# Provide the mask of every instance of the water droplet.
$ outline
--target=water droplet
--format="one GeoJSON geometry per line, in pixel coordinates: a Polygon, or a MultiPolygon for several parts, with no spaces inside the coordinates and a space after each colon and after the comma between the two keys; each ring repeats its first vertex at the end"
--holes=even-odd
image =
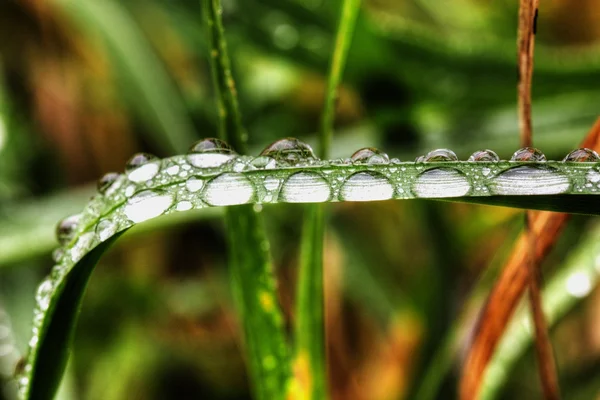
{"type": "Polygon", "coordinates": [[[491,150],[485,149],[487,150],[482,150],[474,152],[468,159],[468,161],[475,162],[499,162],[500,160],[499,156],[493,151],[491,150]]]}
{"type": "Polygon", "coordinates": [[[157,159],[157,157],[151,154],[147,153],[136,153],[128,160],[125,167],[125,172],[129,172],[138,168],[148,163],[157,159]]]}
{"type": "Polygon", "coordinates": [[[283,184],[280,195],[280,199],[285,202],[292,203],[312,203],[325,202],[330,198],[331,190],[326,180],[319,174],[311,172],[299,172],[290,176],[283,184]]]}
{"type": "Polygon", "coordinates": [[[124,193],[126,197],[131,197],[135,192],[136,187],[133,185],[131,185],[126,188],[124,193]]]}
{"type": "Polygon", "coordinates": [[[264,186],[266,190],[270,191],[274,191],[275,190],[279,187],[280,183],[280,180],[276,178],[272,177],[267,177],[264,182],[264,186]]]}
{"type": "Polygon", "coordinates": [[[259,169],[273,169],[277,167],[277,165],[276,160],[270,157],[264,156],[260,156],[253,159],[251,163],[252,167],[259,169]]]}
{"type": "Polygon", "coordinates": [[[600,172],[594,169],[592,169],[587,172],[586,177],[587,180],[593,183],[597,183],[600,182],[600,172]]]}
{"type": "Polygon", "coordinates": [[[538,195],[559,194],[568,191],[571,185],[567,176],[553,169],[526,167],[516,167],[501,173],[492,179],[490,183],[490,188],[494,194],[505,195],[538,195]]]}
{"type": "Polygon", "coordinates": [[[190,148],[188,158],[189,162],[196,167],[201,168],[210,168],[219,167],[237,156],[237,153],[225,142],[219,139],[213,138],[208,138],[197,142],[190,148]]]}
{"type": "Polygon", "coordinates": [[[577,298],[582,298],[586,296],[591,292],[592,288],[592,283],[590,277],[587,273],[583,272],[574,272],[567,278],[566,285],[567,292],[573,296],[577,298]]]}
{"type": "Polygon", "coordinates": [[[545,162],[546,158],[544,154],[539,150],[535,148],[530,147],[526,147],[516,151],[512,156],[510,161],[520,161],[541,162],[545,162]]]}
{"type": "Polygon", "coordinates": [[[178,174],[180,170],[180,166],[178,165],[174,165],[166,169],[167,174],[173,176],[178,174]]]}
{"type": "Polygon", "coordinates": [[[394,190],[388,179],[379,173],[369,172],[357,172],[345,181],[341,189],[341,199],[348,201],[365,201],[384,200],[392,198],[394,190]]]}
{"type": "Polygon", "coordinates": [[[207,203],[214,206],[223,206],[243,204],[250,202],[254,195],[255,190],[250,182],[244,175],[237,173],[223,173],[207,183],[204,193],[204,198],[207,203]]]}
{"type": "Polygon", "coordinates": [[[36,293],[36,301],[38,306],[41,311],[45,311],[48,309],[51,296],[52,292],[54,288],[52,280],[46,278],[38,287],[36,293]]]}
{"type": "Polygon", "coordinates": [[[487,167],[485,167],[481,169],[481,171],[484,176],[488,176],[491,172],[491,169],[487,167]]]}
{"type": "Polygon", "coordinates": [[[375,148],[362,148],[354,153],[351,157],[351,159],[354,163],[367,164],[386,164],[390,162],[387,154],[375,148]]]}
{"type": "Polygon", "coordinates": [[[204,183],[204,181],[200,179],[192,178],[193,179],[188,179],[185,184],[188,191],[193,193],[198,191],[203,187],[204,183]]]}
{"type": "Polygon", "coordinates": [[[149,190],[141,192],[130,198],[125,206],[124,211],[125,216],[133,222],[138,223],[161,215],[172,205],[174,200],[172,195],[157,191],[149,190]]]}
{"type": "Polygon", "coordinates": [[[77,214],[68,217],[59,222],[56,228],[56,235],[58,240],[61,245],[67,244],[74,236],[76,232],[79,222],[81,218],[81,214],[77,214]]]}
{"type": "Polygon", "coordinates": [[[424,156],[419,160],[421,157],[418,158],[416,162],[445,162],[458,161],[456,154],[452,151],[448,149],[438,149],[431,151],[424,156]]]}
{"type": "Polygon", "coordinates": [[[443,168],[434,168],[426,171],[419,175],[414,184],[413,190],[418,197],[427,198],[434,198],[457,197],[464,196],[470,191],[471,186],[465,175],[459,171],[453,169],[443,168]]]}
{"type": "Polygon", "coordinates": [[[282,161],[293,164],[304,161],[315,160],[316,158],[312,149],[309,145],[295,138],[284,138],[273,143],[267,147],[261,152],[260,156],[268,156],[278,161],[282,161]]]}
{"type": "Polygon", "coordinates": [[[104,219],[98,223],[96,229],[96,233],[101,241],[106,241],[116,233],[118,226],[116,222],[110,219],[104,219]]]}
{"type": "Polygon", "coordinates": [[[59,263],[62,259],[64,255],[64,249],[59,247],[54,250],[52,254],[52,258],[54,262],[59,263]]]}
{"type": "Polygon", "coordinates": [[[217,138],[206,138],[201,140],[194,143],[190,148],[188,152],[191,153],[206,153],[229,154],[236,154],[235,152],[229,144],[222,140],[217,138]]]}
{"type": "Polygon", "coordinates": [[[563,160],[563,162],[596,162],[600,161],[600,157],[596,151],[586,148],[581,148],[571,151],[563,160]]]}
{"type": "Polygon", "coordinates": [[[193,206],[191,202],[189,201],[181,201],[177,203],[176,208],[177,211],[186,211],[192,209],[193,206]]]}
{"type": "Polygon", "coordinates": [[[99,193],[103,194],[107,192],[109,188],[113,185],[115,181],[119,178],[120,174],[113,172],[109,172],[104,175],[98,180],[97,184],[97,188],[99,192],[99,193]]]}
{"type": "Polygon", "coordinates": [[[75,244],[71,249],[71,259],[76,262],[80,260],[87,252],[90,248],[95,236],[92,232],[87,232],[80,236],[75,244]]]}

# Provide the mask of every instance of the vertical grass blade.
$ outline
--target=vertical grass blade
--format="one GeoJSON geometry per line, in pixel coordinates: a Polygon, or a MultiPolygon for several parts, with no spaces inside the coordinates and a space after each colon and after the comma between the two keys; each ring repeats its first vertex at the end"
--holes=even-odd
{"type": "MultiPolygon", "coordinates": [[[[298,282],[296,333],[296,351],[294,364],[296,397],[316,400],[328,398],[325,347],[324,296],[323,273],[324,204],[308,205],[305,211],[305,222],[303,227],[300,268],[298,282]]],[[[322,158],[328,158],[332,139],[337,95],[348,53],[360,6],[360,0],[344,0],[330,67],[320,130],[320,148],[319,153],[322,158]]]]}
{"type": "MultiPolygon", "coordinates": [[[[262,221],[251,205],[228,208],[226,215],[226,222],[229,230],[230,258],[230,267],[233,289],[245,335],[248,362],[255,394],[258,399],[284,399],[290,374],[289,346],[286,341],[283,324],[283,316],[278,301],[273,268],[270,262],[269,245],[264,232],[262,221]]],[[[233,81],[221,17],[222,10],[220,0],[203,0],[203,9],[210,46],[210,60],[215,88],[218,99],[219,130],[221,138],[227,141],[240,153],[245,152],[247,136],[242,126],[234,80],[233,81]]]]}

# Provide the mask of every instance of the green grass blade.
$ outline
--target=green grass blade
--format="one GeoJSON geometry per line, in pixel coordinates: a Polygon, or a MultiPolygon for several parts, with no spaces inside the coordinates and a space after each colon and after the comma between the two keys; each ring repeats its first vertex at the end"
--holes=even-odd
{"type": "MultiPolygon", "coordinates": [[[[269,245],[260,216],[250,205],[246,205],[228,209],[226,215],[227,226],[229,231],[230,267],[233,288],[245,334],[248,361],[252,378],[252,383],[257,399],[284,399],[290,374],[290,351],[285,334],[283,323],[283,314],[279,305],[273,267],[270,261],[269,245]]],[[[220,137],[228,142],[240,153],[246,152],[247,135],[242,126],[235,85],[232,75],[223,26],[221,20],[222,6],[220,0],[203,0],[203,9],[210,46],[210,61],[214,84],[217,94],[220,137]]]]}
{"type": "MultiPolygon", "coordinates": [[[[400,163],[380,165],[314,162],[306,166],[277,165],[272,169],[251,168],[237,173],[239,163],[251,163],[254,158],[246,156],[235,157],[221,167],[198,167],[193,164],[203,155],[184,155],[150,162],[158,166],[153,177],[139,181],[132,179],[141,172],[138,168],[119,177],[104,194],[97,195],[89,202],[82,214],[73,237],[62,249],[64,254],[51,273],[52,290],[46,290],[39,296],[40,312],[36,314],[34,335],[31,341],[25,374],[21,379],[24,393],[45,393],[38,398],[50,398],[62,371],[60,362],[69,351],[69,338],[76,320],[77,303],[83,294],[88,277],[107,242],[116,235],[139,223],[164,215],[187,213],[216,206],[227,206],[252,203],[311,202],[370,200],[382,199],[382,193],[396,199],[417,198],[440,198],[449,193],[442,191],[424,192],[413,189],[429,170],[450,169],[471,179],[480,187],[493,189],[499,177],[515,168],[547,169],[569,179],[570,185],[561,195],[535,195],[548,190],[553,179],[542,184],[522,174],[511,181],[503,181],[503,189],[524,194],[520,196],[494,195],[488,191],[473,190],[460,197],[452,197],[452,201],[474,200],[484,204],[493,202],[498,204],[600,215],[596,184],[589,186],[587,180],[595,181],[598,174],[596,163],[567,163],[552,161],[542,163],[520,162],[480,163],[464,162],[400,163]],[[393,193],[381,190],[391,188],[391,181],[395,184],[393,193]],[[373,181],[374,176],[387,179],[373,181]],[[323,198],[323,190],[327,190],[328,196],[323,198]],[[488,171],[492,166],[494,175],[488,171]],[[571,198],[575,205],[568,204],[571,198]]],[[[253,365],[261,363],[256,374],[268,388],[282,389],[289,366],[286,362],[289,352],[281,326],[282,318],[277,303],[272,270],[267,257],[268,244],[257,219],[230,213],[229,222],[246,234],[232,237],[232,245],[241,252],[231,255],[239,267],[233,271],[234,279],[238,279],[237,296],[245,301],[242,308],[246,326],[253,365]]],[[[441,187],[456,195],[446,175],[426,175],[428,187],[441,187]]]]}
{"type": "Polygon", "coordinates": [[[127,100],[147,129],[157,146],[171,152],[183,152],[196,137],[183,101],[162,63],[141,31],[121,2],[111,0],[101,1],[82,1],[60,0],[54,3],[60,8],[87,32],[99,35],[106,45],[117,67],[117,73],[122,75],[127,100]]]}
{"type": "MultiPolygon", "coordinates": [[[[543,292],[544,308],[549,324],[553,325],[572,308],[590,293],[597,284],[600,278],[600,230],[597,225],[591,234],[587,235],[576,251],[570,256],[565,265],[548,283],[543,292]]],[[[500,395],[500,391],[509,377],[514,365],[520,358],[532,343],[532,323],[527,309],[523,309],[516,313],[510,325],[506,331],[488,367],[481,388],[480,399],[491,399],[496,398],[500,395]]]]}
{"type": "MultiPolygon", "coordinates": [[[[324,217],[324,205],[316,204],[306,207],[302,238],[296,309],[296,325],[295,329],[296,351],[294,366],[296,389],[308,399],[328,399],[325,347],[326,343],[325,337],[323,269],[323,245],[325,224],[324,217]]],[[[342,10],[329,72],[325,101],[320,129],[320,154],[322,158],[328,158],[332,141],[336,99],[360,6],[360,0],[345,0],[342,5],[342,10]]]]}

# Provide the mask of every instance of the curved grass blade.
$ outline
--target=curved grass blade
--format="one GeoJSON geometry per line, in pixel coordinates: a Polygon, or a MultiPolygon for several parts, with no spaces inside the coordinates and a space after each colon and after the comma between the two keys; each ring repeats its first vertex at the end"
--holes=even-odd
{"type": "MultiPolygon", "coordinates": [[[[226,216],[229,238],[230,267],[233,288],[245,334],[248,358],[254,390],[258,399],[284,399],[289,382],[290,372],[290,350],[285,335],[283,324],[283,314],[279,305],[273,267],[270,261],[269,245],[260,216],[250,205],[227,209],[226,216]]],[[[222,6],[220,0],[202,0],[204,16],[210,45],[210,61],[215,89],[218,95],[217,99],[220,137],[230,143],[238,151],[245,153],[248,136],[242,125],[234,80],[232,76],[223,25],[221,20],[222,6]]]]}
{"type": "Polygon", "coordinates": [[[145,122],[147,128],[157,146],[173,152],[182,152],[196,137],[190,120],[186,114],[186,108],[177,90],[173,85],[163,65],[134,21],[120,2],[110,0],[98,2],[94,1],[82,1],[60,0],[55,2],[56,6],[61,7],[76,23],[89,32],[99,34],[104,41],[114,61],[118,67],[117,71],[123,75],[123,81],[129,89],[128,98],[130,104],[137,113],[141,121],[145,122]]]}
{"type": "MultiPolygon", "coordinates": [[[[586,237],[575,252],[569,257],[564,268],[551,280],[543,291],[544,309],[550,325],[554,324],[574,306],[588,295],[597,284],[600,277],[600,229],[596,226],[591,234],[586,237]]],[[[523,354],[532,342],[532,323],[526,309],[518,312],[509,326],[492,359],[482,382],[479,399],[490,399],[497,398],[502,387],[509,377],[512,367],[523,354]]]]}
{"type": "MultiPolygon", "coordinates": [[[[296,318],[295,337],[296,343],[294,367],[296,385],[291,396],[315,400],[328,398],[326,366],[326,347],[324,314],[323,253],[325,223],[324,208],[322,203],[306,206],[302,238],[297,300],[296,305],[296,318]]],[[[345,0],[342,4],[341,15],[332,57],[320,130],[320,153],[322,158],[328,158],[333,134],[336,101],[340,84],[360,6],[360,0],[345,0]]]]}
{"type": "MultiPolygon", "coordinates": [[[[58,363],[68,352],[69,338],[76,320],[76,308],[73,302],[83,295],[88,276],[109,240],[134,225],[160,216],[212,207],[256,203],[298,203],[346,201],[373,201],[386,199],[439,198],[450,195],[452,201],[469,199],[484,204],[492,200],[501,205],[507,197],[496,192],[521,194],[509,196],[514,206],[537,207],[536,199],[542,197],[541,206],[551,205],[560,211],[569,198],[587,198],[593,201],[578,204],[580,208],[570,207],[570,211],[599,215],[597,180],[597,163],[567,163],[552,161],[543,163],[521,162],[451,162],[370,164],[348,164],[326,161],[312,161],[304,165],[291,165],[273,160],[260,168],[256,166],[257,160],[265,163],[265,157],[227,156],[200,153],[178,156],[150,162],[119,177],[110,187],[90,201],[81,216],[73,237],[62,249],[63,255],[51,275],[52,286],[43,285],[38,293],[39,311],[36,315],[34,336],[31,342],[25,373],[21,378],[23,398],[33,399],[31,393],[40,394],[40,399],[51,398],[65,364],[58,363]],[[546,191],[553,179],[542,184],[526,175],[512,176],[516,168],[552,177],[556,172],[562,185],[567,178],[569,183],[562,194],[535,196],[546,191]],[[457,187],[464,191],[463,197],[457,197],[457,187]],[[216,159],[224,164],[215,167],[216,159]],[[94,249],[94,255],[84,256],[94,249]],[[594,184],[589,188],[590,177],[594,184]]],[[[264,273],[249,279],[255,291],[248,291],[249,307],[261,306],[258,310],[242,309],[247,312],[268,313],[268,320],[277,327],[281,322],[272,289],[273,283],[271,271],[263,269],[264,273]]],[[[258,239],[250,229],[250,237],[234,243],[249,248],[248,241],[258,239]]],[[[242,276],[265,264],[252,263],[237,276],[242,276]]],[[[282,358],[288,350],[282,337],[278,348],[282,358]]],[[[263,367],[273,366],[273,358],[261,359],[263,367]]]]}

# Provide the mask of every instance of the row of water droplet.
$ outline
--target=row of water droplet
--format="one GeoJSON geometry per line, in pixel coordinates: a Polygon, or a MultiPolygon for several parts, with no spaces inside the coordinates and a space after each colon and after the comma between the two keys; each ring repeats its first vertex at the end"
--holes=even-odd
{"type": "MultiPolygon", "coordinates": [[[[557,194],[570,191],[592,193],[600,190],[600,171],[580,162],[595,163],[600,161],[598,154],[588,149],[579,149],[569,153],[562,163],[548,162],[539,150],[528,148],[517,150],[509,162],[503,161],[491,150],[477,151],[461,164],[451,150],[439,149],[417,158],[415,162],[401,162],[374,148],[359,149],[350,158],[326,161],[317,159],[310,146],[296,139],[286,138],[273,143],[257,157],[237,155],[226,143],[218,139],[206,139],[194,144],[187,155],[161,160],[147,153],[137,153],[127,162],[124,174],[108,173],[98,181],[98,195],[93,198],[83,213],[66,218],[57,225],[57,237],[61,246],[53,254],[56,264],[50,276],[38,287],[29,359],[34,355],[52,297],[71,267],[95,246],[134,224],[165,214],[212,206],[224,206],[251,203],[304,203],[334,201],[368,201],[398,198],[434,198],[463,196],[557,194]],[[531,166],[523,165],[515,166],[513,162],[534,162],[531,166]]],[[[22,390],[26,389],[32,366],[28,363],[19,382],[22,390]]]]}

